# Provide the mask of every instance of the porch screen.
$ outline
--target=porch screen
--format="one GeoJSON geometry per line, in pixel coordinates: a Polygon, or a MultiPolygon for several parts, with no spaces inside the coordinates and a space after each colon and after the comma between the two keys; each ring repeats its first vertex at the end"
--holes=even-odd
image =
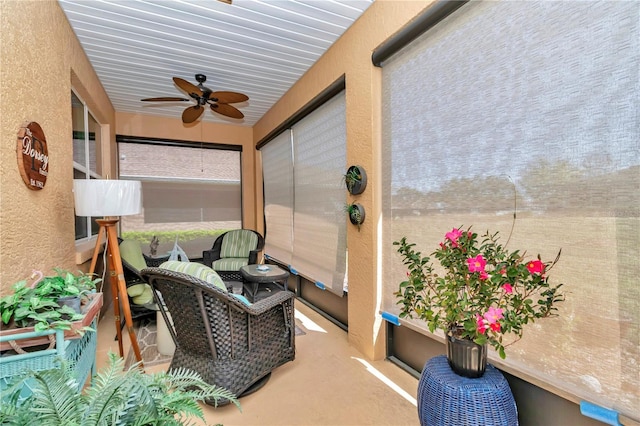
{"type": "Polygon", "coordinates": [[[294,248],[292,265],[299,273],[308,277],[340,296],[343,294],[346,262],[346,215],[343,209],[345,202],[345,189],[341,179],[346,169],[346,116],[344,91],[330,100],[293,126],[294,156],[294,248]]]}
{"type": "Polygon", "coordinates": [[[264,253],[287,265],[291,264],[293,248],[293,211],[294,207],[293,190],[293,156],[291,136],[291,131],[289,130],[278,136],[261,149],[263,169],[264,195],[264,210],[266,226],[264,253]]]}
{"type": "Polygon", "coordinates": [[[120,178],[142,180],[143,202],[143,211],[140,215],[126,216],[121,219],[123,237],[140,240],[144,251],[148,251],[148,242],[155,234],[161,241],[157,254],[163,254],[172,249],[177,234],[179,244],[191,259],[201,258],[203,250],[211,249],[216,236],[226,230],[242,228],[240,151],[142,143],[120,142],[118,146],[120,178]]]}
{"type": "Polygon", "coordinates": [[[346,215],[343,209],[345,202],[345,190],[342,177],[346,168],[346,118],[344,92],[341,92],[294,124],[291,128],[261,148],[262,153],[264,180],[266,229],[265,254],[288,265],[299,274],[315,282],[318,286],[342,296],[345,289],[346,247],[346,215]]]}
{"type": "MultiPolygon", "coordinates": [[[[617,410],[637,420],[640,403],[640,287],[638,283],[640,234],[640,114],[640,2],[469,2],[383,63],[383,259],[384,311],[399,313],[393,293],[407,275],[393,242],[406,235],[426,255],[432,253],[451,228],[472,226],[476,232],[500,231],[504,243],[509,237],[515,209],[517,216],[508,246],[551,261],[562,248],[560,261],[549,273],[553,282],[563,282],[567,300],[559,306],[559,316],[526,325],[523,339],[506,348],[506,364],[557,390],[617,410]]],[[[420,321],[411,321],[414,327],[428,332],[420,321]]]]}

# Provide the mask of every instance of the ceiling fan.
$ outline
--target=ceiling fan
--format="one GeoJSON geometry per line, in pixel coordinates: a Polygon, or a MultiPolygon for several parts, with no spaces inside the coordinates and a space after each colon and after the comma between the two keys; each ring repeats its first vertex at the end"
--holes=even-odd
{"type": "Polygon", "coordinates": [[[195,79],[199,83],[197,86],[183,79],[177,77],[173,77],[173,81],[179,88],[188,93],[191,99],[179,97],[167,97],[145,98],[140,101],[153,102],[171,102],[196,100],[197,105],[192,106],[185,109],[182,114],[182,121],[185,123],[192,123],[200,117],[204,110],[205,105],[209,105],[212,111],[231,118],[242,119],[245,115],[236,108],[228,104],[247,101],[249,97],[241,93],[226,91],[213,91],[202,84],[206,81],[206,76],[202,74],[196,74],[195,79]]]}

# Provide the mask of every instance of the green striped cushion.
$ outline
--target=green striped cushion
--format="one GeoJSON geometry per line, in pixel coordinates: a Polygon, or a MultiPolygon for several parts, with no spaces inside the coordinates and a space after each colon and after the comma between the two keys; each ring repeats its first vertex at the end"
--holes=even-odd
{"type": "Polygon", "coordinates": [[[184,273],[200,279],[206,282],[214,285],[222,290],[227,291],[227,289],[223,281],[214,270],[202,264],[194,262],[170,261],[166,261],[160,265],[160,268],[167,269],[172,271],[184,273]]]}
{"type": "Polygon", "coordinates": [[[234,230],[227,232],[223,238],[220,255],[221,258],[248,258],[251,251],[256,249],[258,242],[258,238],[256,234],[249,230],[243,230],[234,230]]]}
{"type": "Polygon", "coordinates": [[[239,271],[240,267],[244,266],[248,264],[248,258],[225,258],[217,260],[212,263],[212,268],[217,271],[239,271]]]}

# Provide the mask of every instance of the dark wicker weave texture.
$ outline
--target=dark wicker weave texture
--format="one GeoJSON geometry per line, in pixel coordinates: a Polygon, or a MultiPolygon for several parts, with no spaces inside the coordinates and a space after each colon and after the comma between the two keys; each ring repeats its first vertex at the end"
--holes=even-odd
{"type": "Polygon", "coordinates": [[[174,329],[170,329],[176,348],[170,368],[184,367],[198,372],[206,382],[220,386],[238,395],[242,395],[250,386],[279,366],[295,358],[294,294],[290,292],[278,292],[248,307],[231,295],[207,283],[188,275],[158,268],[147,268],[141,272],[155,290],[159,290],[166,305],[166,310],[171,313],[174,329]]]}
{"type": "Polygon", "coordinates": [[[418,386],[418,412],[422,426],[478,426],[482,425],[491,426],[518,426],[518,419],[516,405],[508,383],[500,371],[489,364],[482,378],[468,378],[460,376],[452,371],[445,356],[441,355],[428,360],[424,367],[418,386]]]}

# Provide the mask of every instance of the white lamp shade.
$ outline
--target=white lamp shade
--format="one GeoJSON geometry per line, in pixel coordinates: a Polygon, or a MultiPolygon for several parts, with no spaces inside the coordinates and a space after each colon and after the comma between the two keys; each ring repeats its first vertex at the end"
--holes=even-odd
{"type": "Polygon", "coordinates": [[[75,209],[77,216],[121,216],[137,214],[142,211],[142,194],[140,181],[122,180],[74,179],[74,187],[75,209]]]}

